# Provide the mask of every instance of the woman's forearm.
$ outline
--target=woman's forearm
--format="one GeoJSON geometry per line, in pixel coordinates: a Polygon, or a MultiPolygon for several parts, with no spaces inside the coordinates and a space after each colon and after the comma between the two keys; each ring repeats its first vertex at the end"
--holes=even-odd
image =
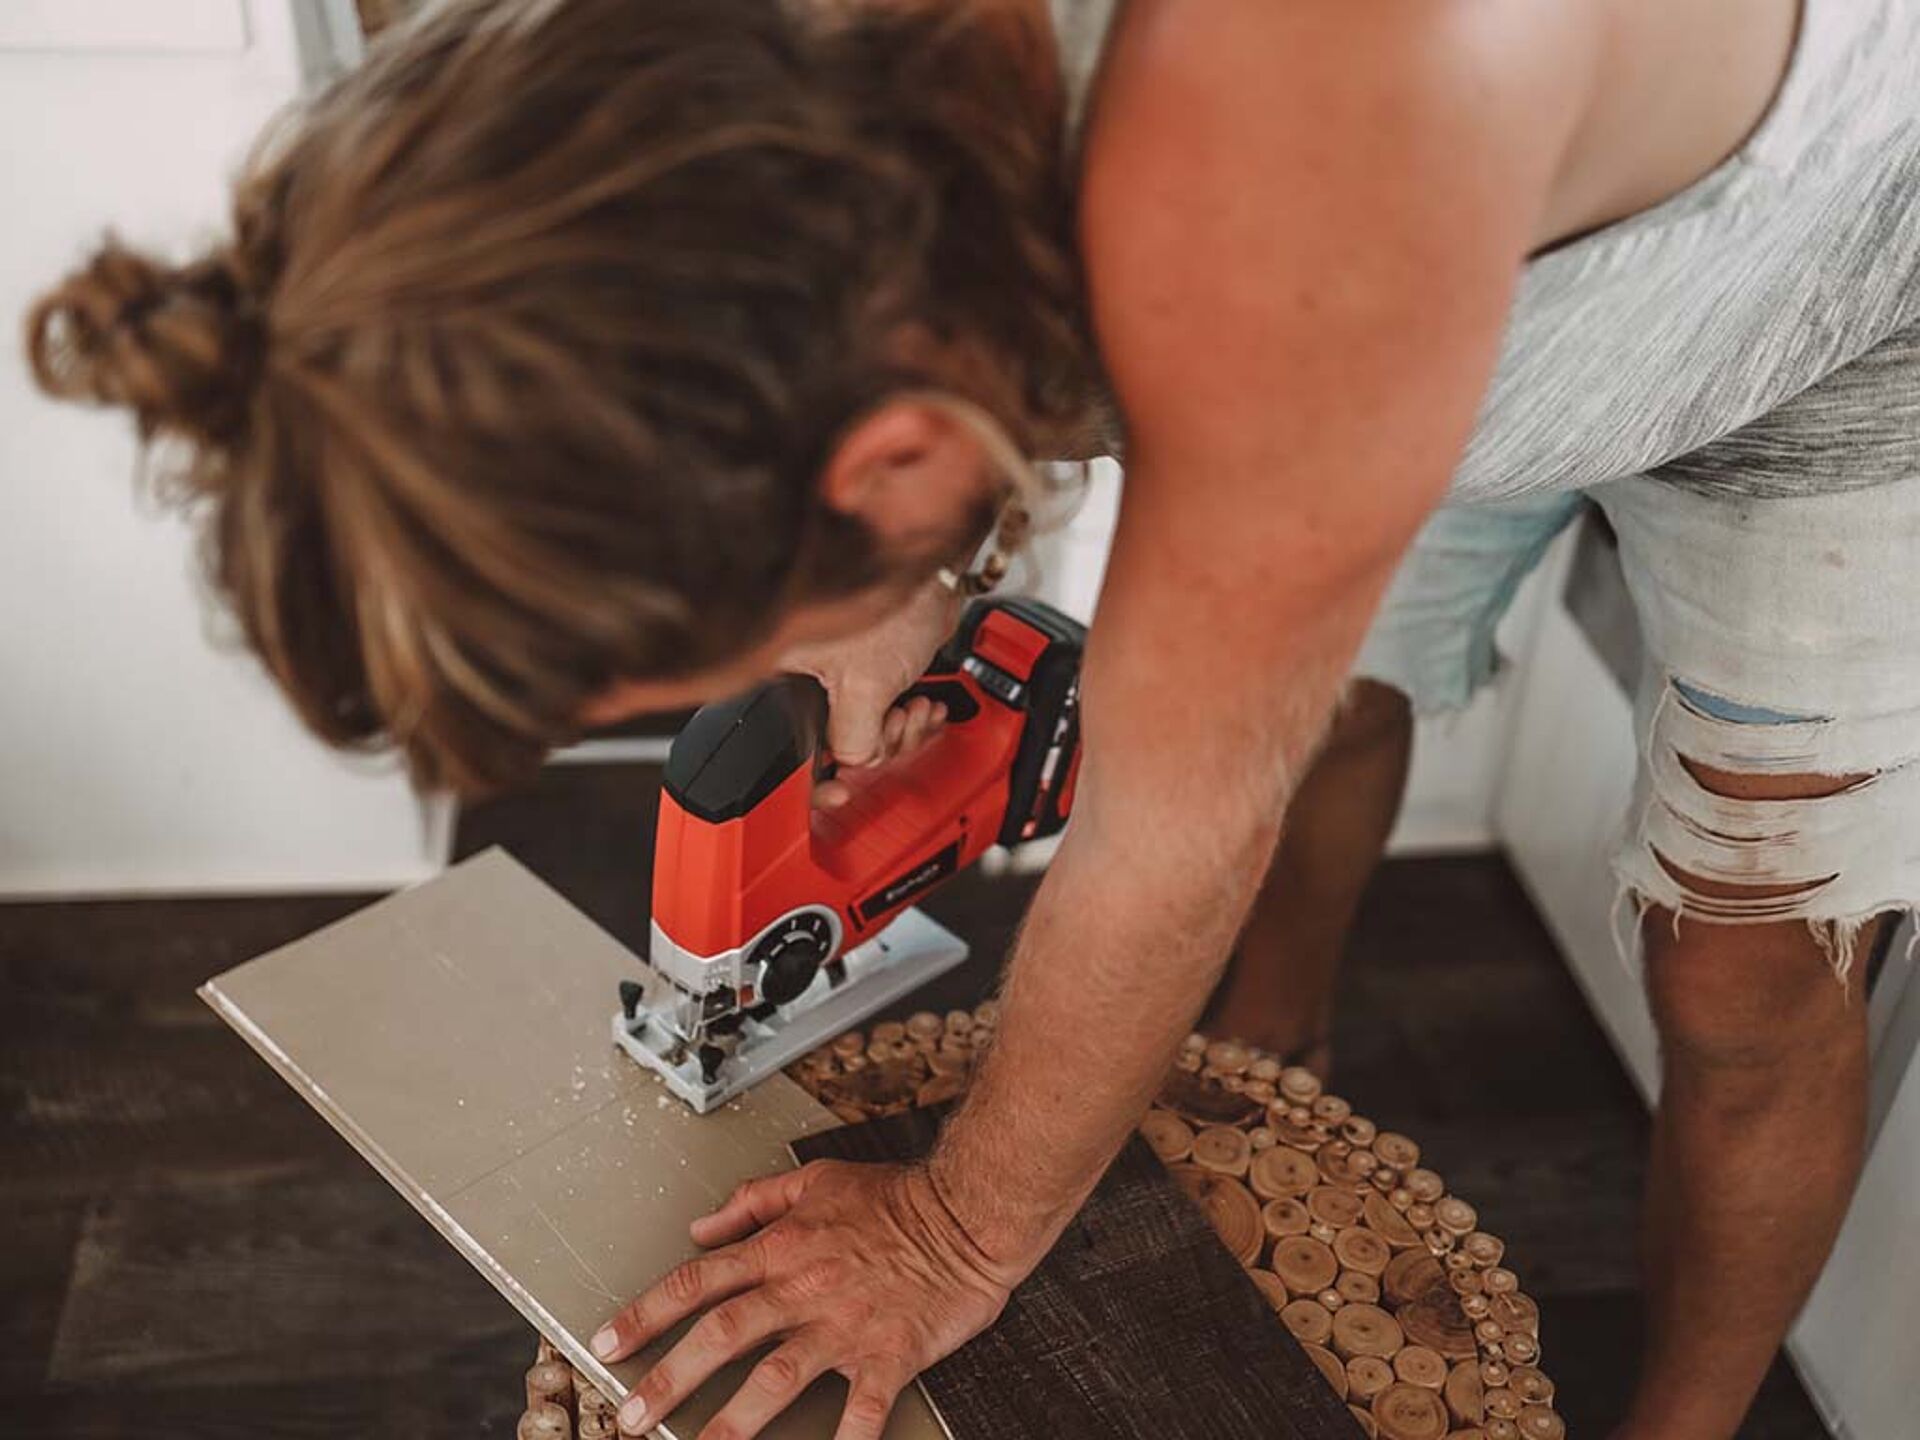
{"type": "Polygon", "coordinates": [[[1301,656],[1290,696],[1248,725],[1224,719],[1191,748],[1192,768],[1181,785],[1166,774],[1089,776],[1073,823],[1034,901],[1007,969],[998,1033],[964,1106],[950,1121],[932,1162],[935,1185],[971,1236],[995,1259],[1036,1262],[1087,1195],[1157,1091],[1181,1039],[1190,1031],[1221,970],[1270,858],[1294,775],[1300,774],[1331,713],[1345,670],[1345,647],[1337,643],[1301,656]]]}
{"type": "Polygon", "coordinates": [[[933,1162],[935,1183],[970,1235],[994,1257],[1025,1263],[1039,1258],[1078,1207],[1153,1097],[1175,1050],[1204,1004],[1265,864],[1271,836],[1250,837],[1202,878],[1159,874],[1137,880],[1136,866],[1118,862],[1114,874],[1091,873],[1105,847],[1064,845],[1037,897],[1009,967],[998,1033],[965,1106],[950,1122],[933,1162]]]}

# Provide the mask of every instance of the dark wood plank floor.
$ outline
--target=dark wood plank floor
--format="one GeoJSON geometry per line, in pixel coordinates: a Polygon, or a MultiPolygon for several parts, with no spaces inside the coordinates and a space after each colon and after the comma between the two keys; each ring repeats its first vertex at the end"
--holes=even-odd
{"type": "MultiPolygon", "coordinates": [[[[283,1437],[510,1437],[531,1335],[507,1305],[192,995],[200,980],[364,904],[365,896],[0,905],[0,1436],[279,1440],[283,1437]]],[[[1547,1364],[1576,1440],[1603,1438],[1629,1386],[1639,1334],[1632,1228],[1647,1121],[1508,868],[1495,856],[1388,864],[1371,888],[1341,996],[1338,1088],[1379,1121],[1410,1133],[1501,1236],[1543,1309],[1547,1364]]],[[[476,808],[461,825],[462,851],[501,842],[632,946],[643,944],[655,775],[642,768],[555,768],[534,792],[476,808]]],[[[937,983],[930,1003],[966,1002],[989,986],[1032,882],[964,877],[929,907],[973,942],[976,959],[937,983]]],[[[1823,1432],[1790,1371],[1777,1365],[1742,1440],[1816,1440],[1823,1432]]]]}

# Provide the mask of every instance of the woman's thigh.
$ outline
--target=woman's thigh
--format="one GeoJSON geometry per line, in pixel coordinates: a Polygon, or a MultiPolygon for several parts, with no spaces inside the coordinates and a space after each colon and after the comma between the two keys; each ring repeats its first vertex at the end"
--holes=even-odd
{"type": "Polygon", "coordinates": [[[1649,657],[1637,711],[1643,770],[1617,871],[1642,901],[1700,921],[1727,923],[1806,922],[1836,965],[1844,969],[1859,929],[1876,916],[1920,901],[1920,409],[1892,402],[1876,411],[1865,401],[1889,384],[1920,388],[1920,347],[1910,349],[1916,363],[1833,377],[1825,388],[1848,402],[1838,408],[1815,395],[1664,471],[1603,486],[1594,493],[1616,532],[1649,657]]]}

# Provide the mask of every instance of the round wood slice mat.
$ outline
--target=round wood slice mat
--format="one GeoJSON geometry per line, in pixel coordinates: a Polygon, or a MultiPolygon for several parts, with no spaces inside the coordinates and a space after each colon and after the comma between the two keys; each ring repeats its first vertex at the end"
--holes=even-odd
{"type": "MultiPolygon", "coordinates": [[[[1386,1440],[1441,1440],[1510,1432],[1527,1440],[1564,1440],[1564,1425],[1553,1408],[1554,1386],[1542,1368],[1538,1306],[1522,1291],[1512,1255],[1500,1239],[1480,1229],[1476,1206],[1451,1192],[1412,1138],[1374,1123],[1303,1068],[1281,1068],[1276,1058],[1237,1040],[1194,1034],[1187,1039],[1140,1130],[1367,1432],[1386,1440]]],[[[926,1012],[844,1036],[797,1061],[786,1073],[850,1124],[956,1098],[995,1037],[999,1007],[991,1001],[972,1011],[926,1012]]],[[[609,1404],[543,1344],[529,1377],[522,1440],[601,1440],[614,1434],[609,1404]]]]}

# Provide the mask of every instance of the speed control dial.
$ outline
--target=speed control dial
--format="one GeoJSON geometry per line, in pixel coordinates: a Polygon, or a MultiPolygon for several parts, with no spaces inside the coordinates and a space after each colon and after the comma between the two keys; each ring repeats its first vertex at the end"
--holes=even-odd
{"type": "Polygon", "coordinates": [[[838,926],[832,913],[813,907],[790,914],[761,936],[748,955],[749,963],[759,965],[759,990],[764,999],[775,1004],[786,1004],[798,998],[812,982],[821,965],[831,957],[838,938],[838,926]]]}

